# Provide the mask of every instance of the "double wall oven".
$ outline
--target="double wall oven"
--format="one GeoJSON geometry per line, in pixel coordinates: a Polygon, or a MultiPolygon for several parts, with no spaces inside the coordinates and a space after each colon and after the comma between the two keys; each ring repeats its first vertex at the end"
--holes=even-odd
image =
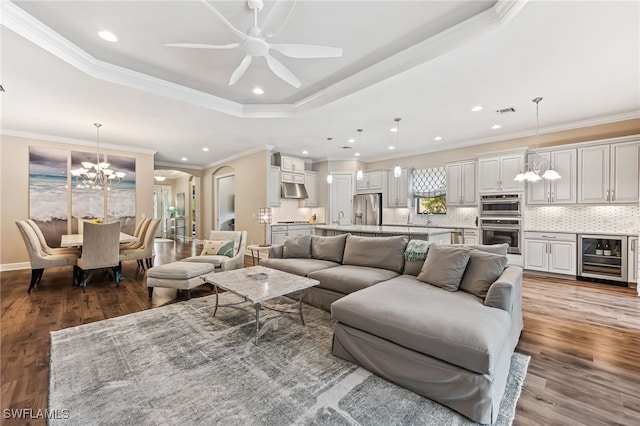
{"type": "Polygon", "coordinates": [[[500,194],[498,195],[482,195],[480,201],[480,232],[481,244],[500,244],[507,243],[508,247],[507,252],[513,254],[522,254],[522,194],[500,194]]]}

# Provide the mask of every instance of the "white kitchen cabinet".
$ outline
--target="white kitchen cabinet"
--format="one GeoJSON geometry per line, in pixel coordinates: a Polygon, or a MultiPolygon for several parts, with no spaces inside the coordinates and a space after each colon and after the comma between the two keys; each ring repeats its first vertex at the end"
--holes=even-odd
{"type": "Polygon", "coordinates": [[[514,181],[514,177],[521,171],[523,164],[523,154],[514,154],[494,157],[483,157],[478,159],[478,192],[483,193],[508,192],[519,192],[524,190],[524,182],[514,181]]]}
{"type": "Polygon", "coordinates": [[[304,160],[302,159],[291,157],[282,156],[280,162],[281,160],[281,168],[283,172],[304,173],[305,169],[304,160]]]}
{"type": "Polygon", "coordinates": [[[578,203],[593,204],[631,204],[638,203],[639,197],[639,173],[640,145],[636,142],[628,142],[608,145],[598,145],[578,148],[578,203]]]}
{"type": "Polygon", "coordinates": [[[465,229],[463,232],[463,240],[465,245],[475,245],[479,244],[479,234],[478,230],[474,229],[465,229]]]}
{"type": "Polygon", "coordinates": [[[271,244],[278,245],[283,244],[285,239],[287,236],[287,225],[271,225],[271,244]]]}
{"type": "Polygon", "coordinates": [[[268,203],[269,207],[280,207],[281,203],[280,194],[281,196],[281,174],[280,167],[275,166],[271,166],[269,171],[268,194],[268,203]]]}
{"type": "Polygon", "coordinates": [[[388,173],[388,185],[387,206],[391,208],[405,208],[410,207],[410,186],[411,186],[410,182],[411,170],[407,169],[402,169],[401,176],[396,178],[392,173],[388,173]]]}
{"type": "Polygon", "coordinates": [[[476,184],[477,180],[476,167],[477,161],[468,161],[459,163],[451,163],[446,165],[446,180],[447,184],[446,201],[447,205],[454,206],[470,206],[477,205],[477,195],[476,184]]]}
{"type": "Polygon", "coordinates": [[[638,253],[639,249],[638,244],[638,237],[629,237],[628,242],[628,278],[628,282],[638,283],[638,260],[639,262],[638,253]]]}
{"type": "Polygon", "coordinates": [[[577,238],[575,234],[532,232],[525,232],[524,237],[524,268],[529,270],[576,276],[577,268],[577,238]]]}
{"type": "Polygon", "coordinates": [[[353,175],[350,173],[333,173],[333,183],[330,184],[329,194],[330,200],[330,223],[338,223],[339,219],[343,217],[343,224],[351,224],[353,217],[353,175]],[[341,211],[343,215],[340,214],[341,211]]]}
{"type": "Polygon", "coordinates": [[[284,182],[303,184],[305,183],[305,174],[303,173],[295,173],[282,171],[281,174],[281,181],[284,182]]]}
{"type": "Polygon", "coordinates": [[[305,207],[318,207],[318,191],[317,184],[318,180],[317,176],[317,172],[307,171],[305,174],[305,182],[304,180],[306,191],[307,189],[308,198],[303,201],[305,207]]]}
{"type": "Polygon", "coordinates": [[[550,163],[556,171],[560,174],[561,178],[556,180],[550,180],[542,179],[536,182],[527,182],[527,203],[539,205],[552,204],[575,204],[577,200],[577,149],[568,149],[555,151],[538,153],[529,155],[528,160],[529,164],[533,164],[534,159],[540,160],[543,159],[549,162],[542,165],[541,174],[546,171],[550,163]]]}
{"type": "Polygon", "coordinates": [[[383,171],[379,170],[374,170],[370,171],[363,171],[363,180],[356,181],[356,192],[381,192],[383,185],[383,171]]]}
{"type": "Polygon", "coordinates": [[[297,224],[277,224],[271,225],[271,243],[276,245],[283,244],[285,239],[288,237],[292,237],[302,235],[311,235],[311,225],[304,223],[300,224],[296,223],[297,224]]]}

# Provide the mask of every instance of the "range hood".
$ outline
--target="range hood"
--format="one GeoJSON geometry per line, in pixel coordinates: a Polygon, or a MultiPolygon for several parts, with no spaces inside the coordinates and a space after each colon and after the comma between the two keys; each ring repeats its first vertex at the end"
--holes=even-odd
{"type": "Polygon", "coordinates": [[[304,184],[300,183],[282,182],[281,185],[281,198],[290,199],[305,199],[309,198],[307,191],[304,184]]]}

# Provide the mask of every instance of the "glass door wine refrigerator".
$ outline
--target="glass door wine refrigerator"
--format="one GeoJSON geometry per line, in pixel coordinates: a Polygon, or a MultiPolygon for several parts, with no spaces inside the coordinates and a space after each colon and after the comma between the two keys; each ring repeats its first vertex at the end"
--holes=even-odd
{"type": "Polygon", "coordinates": [[[578,252],[578,276],[619,282],[623,283],[627,283],[627,236],[599,235],[579,235],[578,252]]]}

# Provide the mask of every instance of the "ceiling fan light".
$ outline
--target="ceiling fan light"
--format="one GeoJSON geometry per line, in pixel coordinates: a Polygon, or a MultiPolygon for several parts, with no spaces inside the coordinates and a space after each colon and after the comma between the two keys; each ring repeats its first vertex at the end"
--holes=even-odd
{"type": "Polygon", "coordinates": [[[556,180],[561,178],[561,175],[556,171],[552,168],[548,168],[542,176],[542,178],[549,180],[556,180]]]}

